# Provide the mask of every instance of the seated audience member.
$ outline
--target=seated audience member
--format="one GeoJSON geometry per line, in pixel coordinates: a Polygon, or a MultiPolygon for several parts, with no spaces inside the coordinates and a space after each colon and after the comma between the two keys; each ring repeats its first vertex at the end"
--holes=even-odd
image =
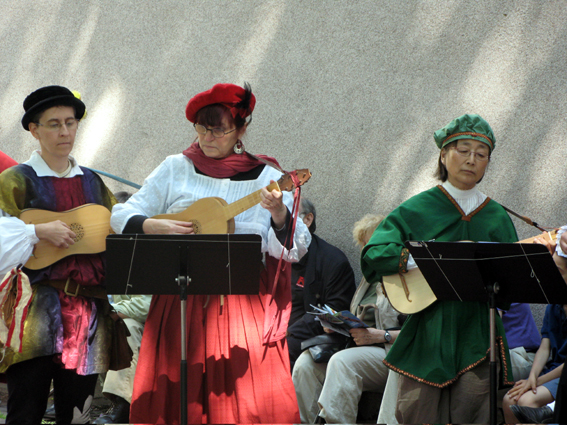
{"type": "Polygon", "coordinates": [[[515,405],[511,405],[510,408],[512,412],[521,423],[548,423],[563,424],[567,423],[567,417],[566,404],[564,400],[564,394],[566,394],[567,380],[567,370],[565,369],[563,364],[555,370],[561,370],[561,375],[558,386],[557,395],[555,401],[547,405],[540,407],[531,407],[515,405]]]}
{"type": "Polygon", "coordinates": [[[539,348],[536,353],[528,379],[517,381],[514,386],[505,396],[503,402],[503,410],[506,423],[519,423],[511,408],[514,405],[530,407],[542,407],[555,400],[563,363],[565,363],[567,347],[567,327],[565,323],[567,319],[567,305],[552,304],[547,306],[541,331],[542,340],[539,348]]]}
{"type": "MultiPolygon", "coordinates": [[[[567,380],[563,369],[564,363],[555,369],[556,373],[561,372],[561,376],[559,380],[557,392],[554,402],[540,407],[532,407],[515,404],[510,405],[510,410],[520,423],[566,423],[567,419],[567,412],[563,407],[566,382],[567,380]]],[[[563,254],[567,251],[567,226],[563,226],[559,231],[557,235],[559,243],[557,247],[553,242],[548,242],[547,238],[539,238],[538,242],[545,244],[549,248],[560,271],[565,279],[567,275],[565,273],[567,269],[567,255],[563,254]]]]}
{"type": "Polygon", "coordinates": [[[104,396],[110,400],[112,404],[109,410],[93,422],[97,424],[118,423],[129,423],[130,404],[132,397],[134,379],[144,326],[151,302],[151,295],[112,295],[113,300],[112,305],[118,314],[124,321],[131,335],[127,337],[128,343],[133,353],[132,362],[130,367],[119,371],[109,370],[106,374],[102,391],[104,396]]]}
{"type": "Polygon", "coordinates": [[[567,423],[567,404],[566,400],[567,394],[567,370],[563,367],[560,378],[558,388],[556,399],[554,407],[553,420],[554,423],[564,424],[567,423]]]}
{"type": "Polygon", "coordinates": [[[299,209],[300,216],[309,229],[312,236],[312,240],[307,253],[300,261],[292,264],[292,308],[287,333],[287,339],[292,370],[295,361],[301,353],[301,342],[323,333],[320,323],[315,320],[315,316],[308,313],[314,309],[310,305],[319,306],[328,305],[336,311],[347,310],[356,288],[354,273],[346,255],[339,249],[333,246],[314,234],[316,229],[316,211],[314,205],[308,200],[302,196],[299,209]]]}
{"type": "Polygon", "coordinates": [[[0,173],[6,169],[14,165],[17,165],[17,162],[7,155],[1,151],[0,152],[0,173]]]}
{"type": "MultiPolygon", "coordinates": [[[[398,315],[382,292],[381,285],[370,285],[364,278],[358,287],[351,304],[351,313],[359,315],[370,328],[362,329],[354,329],[350,331],[355,345],[333,355],[328,363],[315,363],[308,350],[304,351],[297,360],[292,376],[296,391],[302,423],[313,423],[318,415],[328,423],[356,423],[359,401],[363,391],[383,391],[389,371],[382,362],[390,345],[397,338],[398,330],[388,332],[387,329],[399,326],[398,315]]],[[[368,215],[355,224],[353,233],[355,240],[360,246],[364,246],[384,216],[368,215]]],[[[333,332],[327,328],[326,332],[333,332]]]]}
{"type": "Polygon", "coordinates": [[[517,303],[512,303],[509,309],[505,311],[501,311],[501,316],[507,339],[510,352],[510,357],[513,375],[515,381],[528,378],[536,352],[539,347],[540,341],[540,335],[534,320],[529,304],[517,303]]]}
{"type": "MultiPolygon", "coordinates": [[[[151,295],[111,295],[113,308],[124,321],[130,333],[127,340],[133,353],[132,361],[130,367],[119,371],[109,370],[106,374],[102,391],[104,396],[110,400],[112,404],[109,410],[93,422],[97,424],[116,423],[128,423],[132,396],[134,379],[144,326],[151,302],[151,295]]],[[[114,194],[119,203],[124,203],[130,198],[131,194],[123,190],[114,194]]]]}
{"type": "Polygon", "coordinates": [[[547,405],[540,407],[530,407],[517,405],[511,405],[510,409],[514,415],[518,419],[518,423],[536,424],[557,423],[566,423],[564,422],[559,422],[554,419],[554,411],[556,403],[555,401],[547,405]]]}

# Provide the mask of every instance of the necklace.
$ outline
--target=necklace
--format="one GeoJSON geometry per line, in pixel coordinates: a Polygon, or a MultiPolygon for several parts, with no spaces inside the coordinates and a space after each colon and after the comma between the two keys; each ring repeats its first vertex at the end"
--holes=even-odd
{"type": "Polygon", "coordinates": [[[63,178],[67,177],[70,173],[72,169],[72,165],[70,160],[68,158],[68,166],[66,170],[61,173],[57,173],[57,174],[59,178],[63,178]]]}

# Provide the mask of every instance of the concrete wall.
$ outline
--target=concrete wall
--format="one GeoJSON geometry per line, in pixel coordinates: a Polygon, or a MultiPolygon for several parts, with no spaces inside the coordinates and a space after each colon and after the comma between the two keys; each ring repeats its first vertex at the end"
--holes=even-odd
{"type": "MultiPolygon", "coordinates": [[[[479,113],[492,125],[498,143],[481,190],[498,201],[548,227],[565,224],[566,193],[561,186],[565,171],[567,9],[562,1],[525,0],[433,1],[331,1],[271,0],[229,1],[25,0],[0,0],[0,72],[3,88],[0,92],[0,149],[23,162],[37,143],[20,125],[24,96],[42,85],[60,84],[81,92],[89,114],[81,125],[74,154],[81,163],[140,183],[167,155],[183,151],[195,136],[183,113],[188,98],[218,82],[250,83],[259,101],[245,141],[248,151],[276,156],[285,169],[310,168],[314,175],[304,192],[318,207],[318,234],[346,251],[359,277],[358,252],[351,239],[352,224],[368,212],[388,213],[403,200],[437,183],[432,176],[438,153],[432,137],[433,132],[463,112],[479,113]]],[[[521,238],[538,232],[516,221],[521,238]]],[[[105,179],[113,190],[126,189],[124,185],[105,179]]]]}

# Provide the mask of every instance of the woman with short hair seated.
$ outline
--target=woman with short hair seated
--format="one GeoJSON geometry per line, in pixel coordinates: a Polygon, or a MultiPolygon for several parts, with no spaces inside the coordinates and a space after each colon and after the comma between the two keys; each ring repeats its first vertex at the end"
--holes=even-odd
{"type": "MultiPolygon", "coordinates": [[[[316,363],[308,350],[304,351],[296,361],[292,376],[296,390],[302,423],[314,423],[318,415],[328,423],[356,423],[359,402],[363,391],[383,391],[389,371],[382,362],[386,355],[387,351],[399,332],[398,330],[387,331],[386,329],[398,327],[398,315],[384,295],[380,284],[371,285],[363,279],[359,285],[351,303],[351,312],[358,315],[370,328],[351,329],[354,346],[338,352],[331,357],[328,363],[316,363]]],[[[384,217],[379,215],[367,215],[355,224],[353,235],[356,243],[362,248],[368,241],[374,230],[384,217]]],[[[334,332],[325,328],[326,333],[334,332]]]]}

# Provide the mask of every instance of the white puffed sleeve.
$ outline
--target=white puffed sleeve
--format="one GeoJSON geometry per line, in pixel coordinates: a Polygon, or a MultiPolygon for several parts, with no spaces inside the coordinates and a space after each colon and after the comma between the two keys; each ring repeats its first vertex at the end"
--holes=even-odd
{"type": "Polygon", "coordinates": [[[20,264],[25,264],[31,255],[35,244],[39,241],[35,233],[35,225],[27,224],[15,217],[12,217],[1,211],[0,212],[0,276],[3,277],[9,271],[20,264]]]}
{"type": "Polygon", "coordinates": [[[126,203],[117,204],[112,208],[111,222],[111,226],[116,233],[121,233],[130,218],[137,215],[141,215],[149,217],[164,213],[167,209],[168,205],[168,192],[169,182],[173,180],[172,173],[173,169],[168,166],[168,159],[166,159],[146,178],[144,184],[140,190],[131,197],[126,203]]]}
{"type": "Polygon", "coordinates": [[[556,237],[557,242],[556,247],[556,253],[560,256],[566,258],[567,258],[567,254],[563,252],[560,246],[559,241],[561,237],[561,236],[567,229],[567,225],[563,225],[557,232],[556,237]]]}
{"type": "Polygon", "coordinates": [[[289,250],[282,246],[277,238],[273,229],[269,229],[268,240],[268,252],[274,257],[279,258],[282,253],[283,248],[283,260],[290,262],[297,262],[306,254],[311,241],[311,235],[302,220],[298,219],[294,237],[293,247],[289,250]],[[299,227],[304,227],[306,231],[304,231],[299,227]],[[300,226],[300,221],[301,223],[304,226],[300,226]]]}

